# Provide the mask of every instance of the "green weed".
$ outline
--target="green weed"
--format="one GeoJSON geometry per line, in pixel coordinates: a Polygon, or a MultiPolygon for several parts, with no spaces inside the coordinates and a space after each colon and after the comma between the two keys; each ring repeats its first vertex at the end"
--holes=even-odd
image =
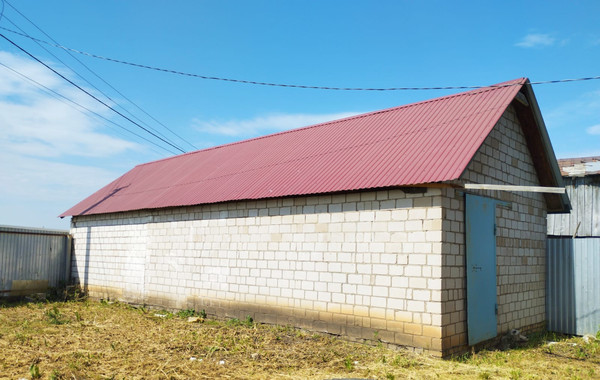
{"type": "Polygon", "coordinates": [[[57,306],[53,306],[53,308],[46,311],[46,316],[48,319],[50,324],[59,325],[65,324],[69,322],[69,320],[64,318],[57,306]]]}
{"type": "Polygon", "coordinates": [[[351,358],[347,357],[344,361],[344,365],[347,371],[353,371],[354,369],[354,364],[351,358]]]}
{"type": "Polygon", "coordinates": [[[253,324],[253,318],[249,315],[242,321],[236,318],[229,319],[226,323],[229,326],[244,326],[251,327],[253,324]]]}
{"type": "Polygon", "coordinates": [[[32,363],[29,369],[30,374],[32,379],[37,379],[41,378],[41,374],[38,366],[36,363],[32,363]]]}
{"type": "Polygon", "coordinates": [[[575,355],[577,358],[578,359],[583,360],[587,358],[589,356],[585,349],[582,347],[578,347],[577,351],[576,351],[575,355]]]}
{"type": "Polygon", "coordinates": [[[453,355],[451,359],[454,361],[461,363],[465,363],[465,364],[471,360],[472,359],[472,355],[469,353],[462,353],[464,354],[457,355],[453,355]]]}
{"type": "Polygon", "coordinates": [[[184,310],[181,310],[176,313],[177,316],[181,318],[185,318],[192,317],[196,315],[196,313],[194,309],[188,309],[184,310]]]}

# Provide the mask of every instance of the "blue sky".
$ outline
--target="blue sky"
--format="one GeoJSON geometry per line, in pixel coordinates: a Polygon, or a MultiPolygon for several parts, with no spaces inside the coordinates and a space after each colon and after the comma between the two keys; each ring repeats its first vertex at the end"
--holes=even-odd
{"type": "MultiPolygon", "coordinates": [[[[534,81],[600,76],[600,1],[313,1],[25,1],[9,0],[0,19],[0,27],[17,30],[46,41],[51,40],[15,11],[15,7],[61,45],[107,57],[196,74],[265,82],[344,87],[421,87],[487,85],[525,76],[534,81]]],[[[136,165],[173,154],[118,128],[106,118],[163,146],[172,149],[101,105],[5,41],[0,39],[0,138],[0,224],[68,229],[69,221],[56,216],[136,165]],[[101,118],[50,95],[15,71],[99,114],[101,118]]],[[[121,93],[116,92],[60,48],[44,45],[55,57],[30,40],[0,28],[1,33],[91,93],[143,125],[149,125],[186,150],[208,147],[351,115],[455,93],[460,91],[326,91],[258,86],[200,79],[146,70],[76,54],[77,59],[121,93]],[[140,108],[183,138],[184,142],[136,108],[140,108]],[[85,83],[69,66],[94,85],[85,83]]],[[[533,86],[556,153],[559,158],[600,155],[600,80],[540,85],[533,86]]]]}

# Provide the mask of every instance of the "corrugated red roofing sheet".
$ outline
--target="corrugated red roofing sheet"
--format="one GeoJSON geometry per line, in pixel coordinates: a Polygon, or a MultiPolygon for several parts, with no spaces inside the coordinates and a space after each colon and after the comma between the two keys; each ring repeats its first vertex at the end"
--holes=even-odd
{"type": "Polygon", "coordinates": [[[137,166],[100,190],[65,212],[61,216],[94,214],[212,203],[237,200],[257,199],[431,183],[458,179],[482,143],[527,79],[523,78],[489,87],[417,103],[374,112],[185,154],[137,166]]]}

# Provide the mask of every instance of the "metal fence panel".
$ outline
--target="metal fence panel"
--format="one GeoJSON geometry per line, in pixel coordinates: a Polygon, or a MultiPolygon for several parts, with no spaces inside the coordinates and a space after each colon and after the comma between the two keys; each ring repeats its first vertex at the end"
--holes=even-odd
{"type": "Polygon", "coordinates": [[[598,278],[600,274],[600,238],[583,238],[575,239],[563,237],[549,237],[547,245],[547,300],[546,304],[548,324],[548,330],[576,335],[595,334],[600,328],[600,282],[598,278]]]}
{"type": "Polygon", "coordinates": [[[575,235],[579,237],[600,237],[600,175],[593,175],[582,177],[563,177],[567,194],[571,202],[572,208],[571,212],[566,214],[548,214],[547,234],[554,236],[571,236],[575,235]]]}
{"type": "Polygon", "coordinates": [[[576,297],[577,335],[589,334],[593,334],[600,330],[600,238],[581,238],[574,241],[575,297],[576,297]]]}
{"type": "Polygon", "coordinates": [[[6,226],[0,226],[0,296],[16,296],[29,294],[38,291],[42,291],[49,286],[56,287],[62,282],[67,282],[70,278],[71,244],[72,239],[68,231],[29,228],[6,226]]]}

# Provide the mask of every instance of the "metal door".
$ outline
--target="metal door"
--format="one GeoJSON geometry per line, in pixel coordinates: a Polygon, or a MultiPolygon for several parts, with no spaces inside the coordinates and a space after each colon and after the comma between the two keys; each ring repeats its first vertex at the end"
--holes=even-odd
{"type": "Polygon", "coordinates": [[[484,197],[466,194],[466,264],[468,341],[470,345],[493,338],[497,335],[497,298],[496,273],[495,209],[497,201],[484,197]]]}

